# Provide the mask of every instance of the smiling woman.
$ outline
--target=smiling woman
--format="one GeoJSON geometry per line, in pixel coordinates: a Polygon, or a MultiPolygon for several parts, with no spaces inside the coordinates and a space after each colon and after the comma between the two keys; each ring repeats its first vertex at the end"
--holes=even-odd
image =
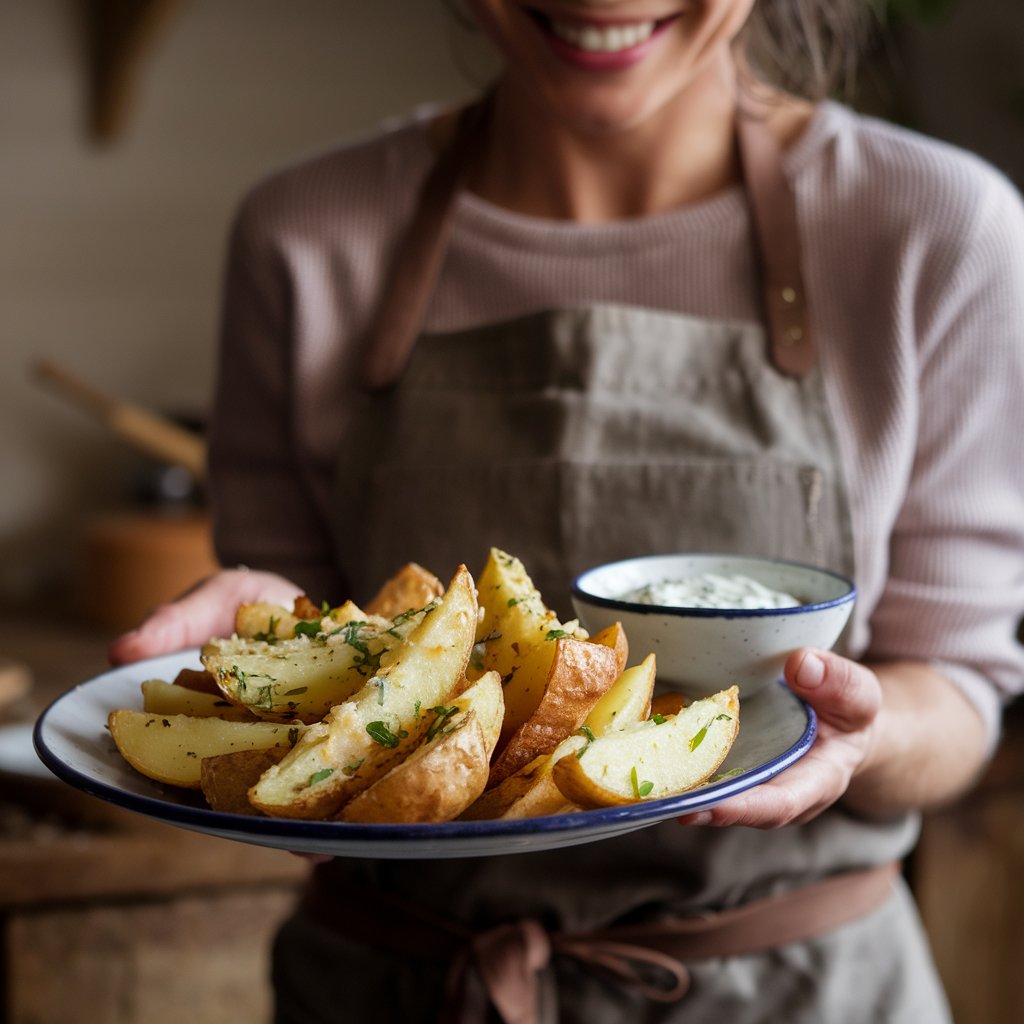
{"type": "MultiPolygon", "coordinates": [[[[211,469],[220,557],[281,575],[221,575],[113,648],[118,659],[160,652],[169,617],[184,643],[204,643],[218,620],[210,609],[261,599],[260,588],[283,577],[316,597],[360,602],[405,561],[445,574],[494,546],[519,553],[551,609],[567,608],[570,581],[592,566],[668,551],[716,552],[811,564],[855,582],[858,598],[837,650],[803,646],[783,652],[785,684],[815,711],[819,729],[806,756],[773,778],[684,819],[631,833],[576,848],[452,861],[352,861],[322,866],[277,946],[278,1022],[486,1020],[483,991],[504,1020],[806,1022],[941,1024],[950,1017],[896,864],[913,845],[920,810],[965,791],[994,745],[1002,701],[1023,688],[1024,656],[1013,635],[1024,604],[1024,476],[1015,439],[1023,434],[1024,208],[1004,178],[974,158],[815,97],[846,69],[864,4],[817,0],[469,0],[469,12],[505,63],[484,97],[464,110],[423,115],[265,178],[246,198],[232,234],[211,469]],[[625,942],[636,961],[666,971],[663,989],[616,961],[615,980],[550,953],[625,942]],[[425,940],[409,949],[411,923],[425,940]]],[[[742,701],[745,723],[774,684],[742,701]]]]}

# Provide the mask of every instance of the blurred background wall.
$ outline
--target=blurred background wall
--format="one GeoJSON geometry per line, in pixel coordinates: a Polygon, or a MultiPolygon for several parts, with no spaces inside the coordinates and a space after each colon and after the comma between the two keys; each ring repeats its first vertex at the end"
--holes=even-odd
{"type": "MultiPolygon", "coordinates": [[[[373,126],[421,101],[462,98],[486,72],[487,58],[465,33],[458,33],[440,0],[156,0],[157,27],[124,64],[130,72],[119,130],[104,143],[91,130],[90,28],[145,0],[0,0],[0,342],[4,354],[0,391],[0,605],[33,601],[72,574],[82,525],[99,511],[134,500],[153,468],[100,427],[32,383],[32,359],[51,357],[111,393],[180,417],[201,417],[210,394],[222,252],[231,213],[242,191],[268,169],[373,126]]],[[[1010,0],[888,0],[916,17],[898,21],[864,77],[864,103],[931,133],[976,148],[1021,181],[1024,177],[1024,42],[1024,4],[1010,0]]]]}
{"type": "Polygon", "coordinates": [[[30,601],[67,579],[82,524],[98,511],[133,500],[152,467],[96,424],[33,384],[31,366],[36,357],[54,358],[103,390],[187,418],[202,414],[211,390],[221,260],[231,214],[243,190],[274,166],[361,131],[424,100],[451,100],[472,88],[451,59],[450,23],[440,4],[398,0],[184,0],[156,5],[159,24],[126,59],[136,72],[119,131],[103,144],[90,131],[90,34],[98,19],[116,20],[118,8],[147,6],[139,0],[119,4],[76,0],[0,0],[0,343],[4,354],[0,388],[0,603],[30,601]]]}

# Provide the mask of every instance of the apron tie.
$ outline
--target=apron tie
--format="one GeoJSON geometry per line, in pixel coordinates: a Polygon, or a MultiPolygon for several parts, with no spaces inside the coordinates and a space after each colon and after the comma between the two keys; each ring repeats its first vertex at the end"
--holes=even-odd
{"type": "Polygon", "coordinates": [[[481,1024],[488,1019],[489,1007],[495,1007],[503,1024],[545,1024],[547,1011],[556,1015],[552,990],[542,983],[553,956],[570,957],[581,965],[601,969],[617,981],[654,1002],[674,1002],[685,997],[691,980],[684,961],[752,955],[821,935],[873,912],[891,897],[901,866],[895,862],[847,871],[724,910],[693,916],[669,916],[656,921],[578,932],[549,932],[535,916],[478,929],[392,894],[351,885],[329,873],[317,871],[301,902],[305,914],[323,926],[398,956],[447,963],[441,1024],[481,1024]]]}
{"type": "Polygon", "coordinates": [[[553,953],[571,958],[586,966],[598,967],[614,976],[617,981],[653,1001],[673,1002],[683,998],[689,986],[689,974],[684,964],[674,957],[645,946],[578,935],[550,933],[535,918],[526,918],[473,934],[469,944],[453,960],[446,981],[446,1003],[441,1019],[445,1024],[485,1019],[487,1001],[496,1009],[503,1024],[541,1024],[540,976],[549,964],[553,953]],[[469,973],[475,967],[483,986],[484,1001],[471,991],[469,973]],[[655,984],[645,978],[642,968],[661,973],[665,984],[655,984]]]}

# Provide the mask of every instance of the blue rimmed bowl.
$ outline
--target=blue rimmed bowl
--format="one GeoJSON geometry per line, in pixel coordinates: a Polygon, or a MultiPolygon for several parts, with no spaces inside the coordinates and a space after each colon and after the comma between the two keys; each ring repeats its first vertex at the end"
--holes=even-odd
{"type": "Polygon", "coordinates": [[[709,695],[735,683],[746,698],[780,679],[787,656],[794,650],[805,645],[829,650],[839,638],[851,614],[856,597],[854,583],[839,574],[807,564],[758,557],[705,553],[681,553],[640,557],[597,566],[579,575],[572,587],[574,609],[584,627],[594,633],[618,621],[623,624],[630,646],[631,663],[653,652],[656,656],[658,680],[695,697],[709,695]],[[627,597],[646,586],[708,575],[751,579],[770,590],[792,595],[801,604],[785,608],[689,607],[640,603],[627,597]]]}

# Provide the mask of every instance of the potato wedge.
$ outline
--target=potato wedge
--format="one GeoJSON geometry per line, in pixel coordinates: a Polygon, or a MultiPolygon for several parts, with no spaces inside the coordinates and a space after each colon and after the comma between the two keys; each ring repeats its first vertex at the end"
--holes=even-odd
{"type": "Polygon", "coordinates": [[[254,721],[258,720],[249,710],[229,701],[219,691],[215,694],[194,690],[158,679],[152,679],[141,682],[144,712],[159,715],[190,715],[196,717],[215,717],[232,721],[254,721]]]}
{"type": "Polygon", "coordinates": [[[178,672],[173,681],[173,685],[178,686],[199,692],[222,696],[222,692],[213,676],[205,669],[198,670],[185,668],[178,672]]]}
{"type": "Polygon", "coordinates": [[[211,809],[228,813],[255,815],[261,814],[248,800],[248,790],[268,768],[277,763],[289,752],[291,746],[275,746],[264,749],[241,750],[205,758],[201,762],[200,788],[211,809]]]}
{"type": "Polygon", "coordinates": [[[423,823],[449,821],[461,814],[483,791],[488,779],[490,756],[500,731],[500,716],[494,710],[501,707],[501,685],[496,673],[489,673],[442,711],[435,710],[437,718],[423,740],[412,753],[367,789],[344,806],[339,816],[342,821],[361,822],[423,823]],[[481,694],[481,684],[489,692],[481,694]]]}
{"type": "Polygon", "coordinates": [[[616,622],[590,637],[591,642],[612,648],[616,652],[618,674],[624,672],[627,666],[629,650],[628,641],[624,628],[620,622],[616,622]]]}
{"type": "Polygon", "coordinates": [[[278,765],[271,767],[249,791],[250,802],[269,815],[308,819],[334,817],[344,804],[366,789],[420,741],[436,717],[429,709],[448,702],[463,678],[475,638],[477,606],[474,582],[465,567],[461,565],[441,600],[422,616],[415,627],[398,646],[383,653],[375,673],[351,699],[332,708],[323,721],[310,726],[291,752],[278,765]]]}
{"type": "Polygon", "coordinates": [[[687,706],[688,700],[684,695],[677,691],[665,691],[652,697],[649,713],[646,717],[652,717],[657,714],[666,717],[677,714],[687,706]]]}
{"type": "Polygon", "coordinates": [[[375,596],[366,604],[367,613],[384,617],[389,619],[409,610],[422,608],[445,593],[443,583],[433,574],[416,563],[410,562],[404,566],[382,586],[375,596]]]}
{"type": "Polygon", "coordinates": [[[578,754],[560,757],[552,769],[554,782],[567,800],[587,809],[627,804],[674,795],[692,789],[712,776],[728,754],[737,733],[739,722],[738,688],[734,686],[711,697],[693,702],[679,713],[660,724],[651,719],[597,738],[578,754]]]}
{"type": "Polygon", "coordinates": [[[271,642],[296,637],[296,629],[309,633],[311,624],[315,624],[316,631],[326,633],[355,621],[371,621],[375,618],[350,601],[325,612],[311,603],[303,596],[296,600],[295,611],[290,611],[282,606],[263,602],[240,605],[236,612],[235,623],[235,635],[241,638],[271,642]]]}
{"type": "Polygon", "coordinates": [[[617,658],[614,649],[587,641],[562,637],[553,642],[554,655],[542,696],[535,712],[512,735],[501,749],[491,769],[489,787],[498,784],[540,755],[551,753],[564,738],[579,729],[602,696],[612,687],[617,675],[617,658]]]}
{"type": "Polygon", "coordinates": [[[588,743],[585,734],[600,736],[617,729],[627,728],[645,719],[655,678],[655,656],[650,654],[644,662],[621,673],[607,693],[597,702],[579,731],[563,740],[549,756],[540,756],[493,788],[486,791],[461,817],[468,820],[501,818],[514,819],[547,815],[574,808],[552,779],[552,768],[561,757],[576,753],[588,743]]]}
{"type": "Polygon", "coordinates": [[[108,716],[108,727],[118,750],[128,763],[143,775],[166,784],[199,790],[201,782],[201,761],[206,758],[239,750],[291,745],[300,739],[305,727],[299,723],[279,724],[264,722],[232,722],[213,717],[165,716],[130,710],[115,710],[108,716]]]}
{"type": "MultiPolygon", "coordinates": [[[[483,652],[478,660],[474,658],[474,669],[478,672],[493,670],[499,672],[505,692],[505,722],[503,726],[502,744],[535,712],[543,695],[555,653],[552,641],[560,636],[576,635],[575,629],[566,629],[553,611],[547,608],[520,560],[492,547],[478,584],[482,614],[477,636],[483,652]]],[[[583,639],[587,635],[581,631],[578,636],[583,639]]]]}
{"type": "Polygon", "coordinates": [[[656,676],[656,655],[650,654],[641,664],[628,669],[621,673],[608,691],[601,698],[588,715],[585,724],[597,736],[643,721],[648,717],[656,676]]]}
{"type": "Polygon", "coordinates": [[[291,721],[297,719],[308,723],[319,722],[335,704],[339,704],[358,692],[374,674],[386,652],[397,648],[425,617],[427,607],[389,619],[353,620],[341,625],[326,616],[309,627],[309,634],[267,641],[237,637],[210,640],[201,650],[201,660],[217,681],[227,698],[247,707],[259,717],[274,721],[291,721]]]}

